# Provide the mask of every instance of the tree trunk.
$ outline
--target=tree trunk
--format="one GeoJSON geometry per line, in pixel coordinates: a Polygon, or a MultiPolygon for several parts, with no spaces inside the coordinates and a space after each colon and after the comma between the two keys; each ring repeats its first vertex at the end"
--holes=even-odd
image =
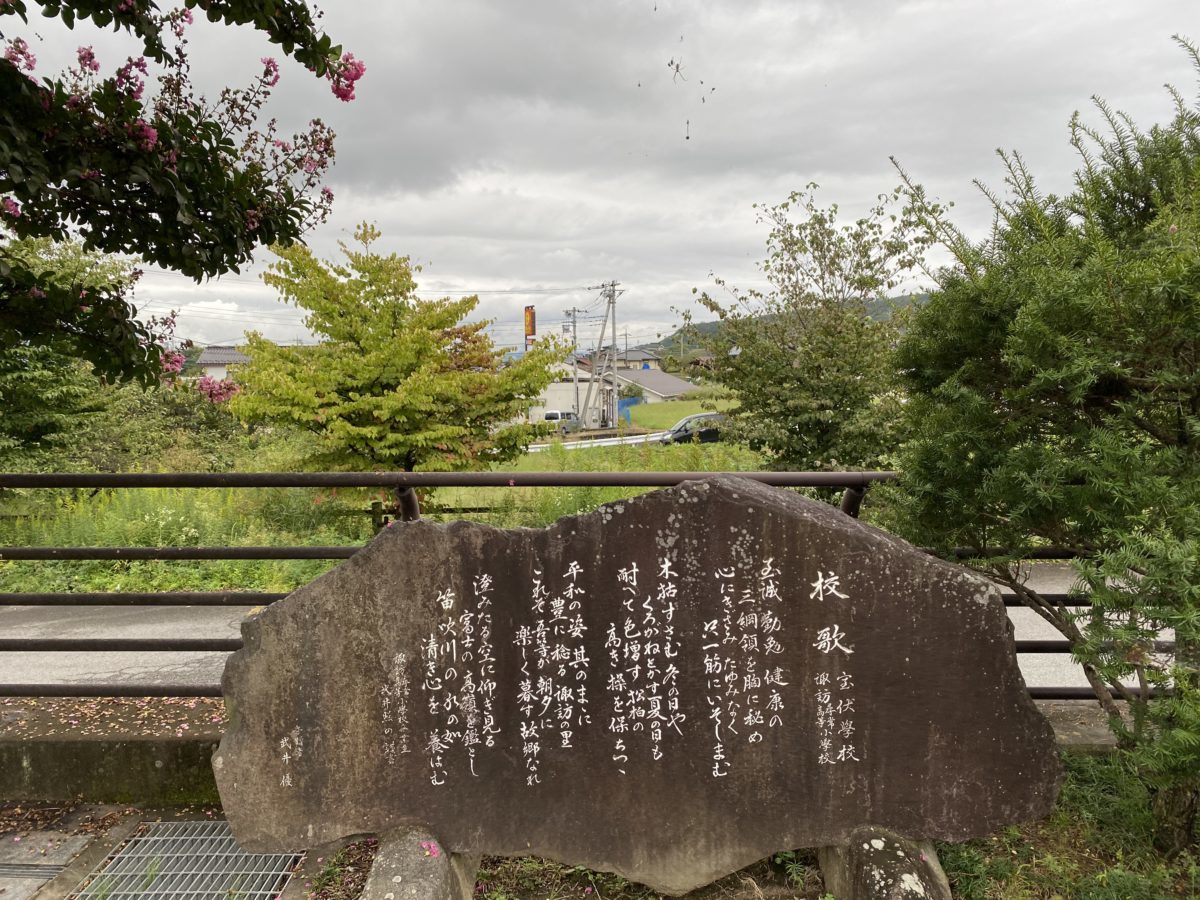
{"type": "Polygon", "coordinates": [[[1156,848],[1170,859],[1196,844],[1197,815],[1200,810],[1200,791],[1189,787],[1174,786],[1154,792],[1152,799],[1152,807],[1154,815],[1154,843],[1156,848]]]}

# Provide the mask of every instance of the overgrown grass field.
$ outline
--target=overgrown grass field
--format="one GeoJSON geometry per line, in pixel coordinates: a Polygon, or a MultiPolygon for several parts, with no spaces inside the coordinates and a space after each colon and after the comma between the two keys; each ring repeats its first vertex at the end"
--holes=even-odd
{"type": "Polygon", "coordinates": [[[700,400],[681,400],[658,403],[641,403],[631,408],[630,413],[632,424],[640,428],[656,431],[667,430],[684,417],[705,412],[710,412],[714,403],[718,410],[728,409],[732,405],[732,401],[720,399],[714,401],[700,400]]]}
{"type": "MultiPolygon", "coordinates": [[[[372,499],[387,499],[383,492],[360,490],[260,489],[120,489],[97,491],[28,492],[10,499],[10,506],[30,515],[0,521],[0,546],[264,546],[294,544],[341,545],[365,543],[373,532],[367,510],[372,499]]],[[[309,560],[119,561],[0,561],[0,591],[292,590],[336,565],[336,561],[309,560]]],[[[642,492],[639,488],[446,488],[426,492],[421,503],[431,519],[472,518],[501,527],[539,527],[575,513],[642,492]],[[457,513],[462,508],[486,508],[486,512],[457,513]]],[[[638,445],[568,450],[558,445],[515,461],[505,471],[753,471],[762,467],[758,455],[730,444],[684,445],[680,446],[638,445]]]]}

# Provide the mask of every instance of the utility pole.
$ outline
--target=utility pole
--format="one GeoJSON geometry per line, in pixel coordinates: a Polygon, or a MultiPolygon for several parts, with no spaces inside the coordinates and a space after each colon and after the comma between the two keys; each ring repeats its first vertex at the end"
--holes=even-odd
{"type": "Polygon", "coordinates": [[[581,410],[580,403],[578,377],[578,349],[577,320],[578,314],[584,310],[573,308],[564,311],[564,315],[569,317],[572,337],[572,352],[574,395],[574,412],[580,420],[581,428],[583,424],[583,414],[581,410]]]}
{"type": "Polygon", "coordinates": [[[592,355],[592,379],[589,383],[583,406],[585,416],[590,411],[592,391],[596,384],[596,375],[600,375],[600,383],[597,389],[597,411],[602,420],[606,415],[611,422],[615,418],[617,385],[615,371],[615,358],[617,345],[616,316],[615,312],[618,284],[615,280],[600,286],[605,292],[608,305],[604,319],[597,348],[592,355]],[[606,402],[604,398],[604,374],[611,374],[612,387],[610,399],[606,402]],[[605,338],[611,320],[613,330],[610,344],[605,345],[605,338]],[[603,363],[597,365],[601,358],[603,363]]]}

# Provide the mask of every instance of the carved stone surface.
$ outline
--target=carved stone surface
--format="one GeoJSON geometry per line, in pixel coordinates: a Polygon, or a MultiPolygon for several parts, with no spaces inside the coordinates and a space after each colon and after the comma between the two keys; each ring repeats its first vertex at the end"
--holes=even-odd
{"type": "Polygon", "coordinates": [[[990,584],[826,506],[743,479],[722,477],[644,495],[538,530],[499,530],[473,523],[407,523],[386,530],[354,558],[242,625],[246,646],[229,660],[223,684],[232,719],[213,763],[224,808],[239,841],[256,852],[310,846],[345,836],[423,824],[454,852],[544,856],[617,873],[672,894],[699,887],[781,848],[845,845],[855,828],[870,823],[916,838],[962,840],[1049,812],[1062,776],[1052,731],[1026,694],[1002,601],[990,584]]]}

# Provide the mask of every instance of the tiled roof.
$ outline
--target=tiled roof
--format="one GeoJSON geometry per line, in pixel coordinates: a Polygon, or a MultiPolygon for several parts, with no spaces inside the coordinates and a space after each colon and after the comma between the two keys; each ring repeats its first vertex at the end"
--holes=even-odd
{"type": "Polygon", "coordinates": [[[637,384],[647,390],[664,397],[672,397],[682,395],[697,389],[695,385],[690,382],[671,374],[651,369],[632,369],[628,370],[617,370],[617,376],[619,381],[637,384]]]}
{"type": "Polygon", "coordinates": [[[249,362],[249,357],[234,347],[230,346],[212,345],[203,350],[197,362],[197,366],[222,366],[249,362]]]}

